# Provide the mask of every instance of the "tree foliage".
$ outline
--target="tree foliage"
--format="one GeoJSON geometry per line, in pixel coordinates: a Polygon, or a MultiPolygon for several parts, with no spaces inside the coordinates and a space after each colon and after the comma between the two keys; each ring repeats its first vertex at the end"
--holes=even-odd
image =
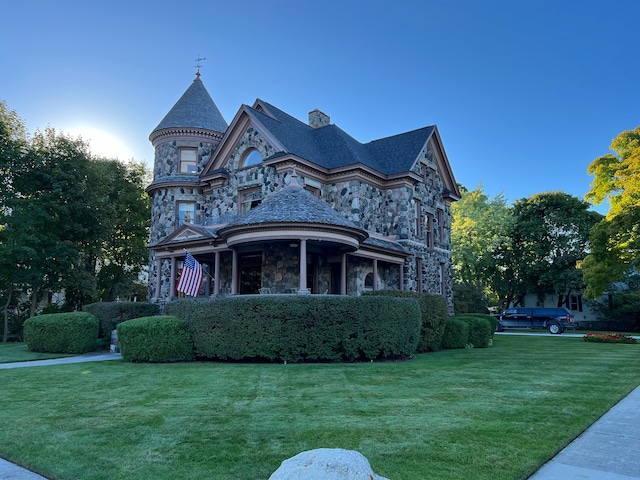
{"type": "Polygon", "coordinates": [[[495,252],[506,239],[511,219],[510,211],[502,194],[491,199],[484,193],[482,183],[472,191],[461,188],[462,195],[460,200],[452,205],[453,226],[451,235],[452,239],[452,253],[454,260],[454,280],[458,283],[468,283],[475,284],[479,282],[489,286],[493,277],[497,274],[494,256],[495,252]]]}
{"type": "Polygon", "coordinates": [[[541,300],[547,294],[565,295],[582,288],[582,274],[575,265],[587,255],[590,229],[602,218],[598,213],[590,211],[588,203],[563,192],[553,192],[541,193],[516,201],[512,207],[507,206],[502,195],[490,200],[480,186],[471,192],[462,188],[462,199],[453,206],[452,247],[455,280],[460,285],[472,285],[476,288],[459,288],[459,293],[476,291],[481,288],[492,298],[497,299],[502,308],[521,302],[526,293],[536,293],[541,300]]]}
{"type": "Polygon", "coordinates": [[[591,238],[592,250],[581,265],[587,287],[585,295],[590,298],[598,298],[611,283],[621,280],[626,272],[640,267],[640,126],[632,130],[622,132],[613,140],[610,149],[613,153],[603,155],[592,162],[588,168],[588,173],[594,176],[590,191],[585,195],[586,200],[597,205],[609,201],[610,208],[605,218],[594,228],[591,238]]]}
{"type": "Polygon", "coordinates": [[[64,291],[67,310],[79,309],[84,303],[126,293],[133,289],[147,256],[145,244],[148,237],[149,201],[144,191],[146,172],[144,164],[129,163],[125,165],[115,160],[92,157],[85,142],[60,134],[50,127],[27,138],[23,124],[3,101],[0,105],[0,288],[6,303],[14,293],[27,293],[31,298],[32,315],[44,293],[64,291]]]}
{"type": "Polygon", "coordinates": [[[564,192],[545,192],[515,202],[513,212],[515,219],[511,236],[515,253],[523,272],[526,293],[536,293],[541,300],[547,294],[554,293],[559,295],[582,290],[583,286],[582,273],[577,267],[578,263],[585,258],[589,249],[589,234],[594,225],[598,223],[602,217],[599,213],[589,210],[589,204],[564,192]]]}

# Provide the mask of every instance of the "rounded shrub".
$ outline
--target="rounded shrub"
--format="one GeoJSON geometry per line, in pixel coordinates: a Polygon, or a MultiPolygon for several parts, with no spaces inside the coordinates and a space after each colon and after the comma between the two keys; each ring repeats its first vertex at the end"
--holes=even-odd
{"type": "Polygon", "coordinates": [[[99,323],[97,318],[89,313],[81,312],[46,314],[30,318],[24,322],[24,339],[30,351],[39,352],[79,354],[90,352],[96,349],[99,330],[99,323]]]}
{"type": "Polygon", "coordinates": [[[442,348],[447,349],[454,349],[465,348],[469,343],[469,326],[466,322],[458,318],[450,317],[446,323],[442,343],[442,348]]]}
{"type": "Polygon", "coordinates": [[[487,315],[464,314],[453,317],[467,323],[469,330],[469,337],[468,342],[472,347],[479,348],[488,348],[491,344],[495,327],[492,328],[492,324],[487,315]]]}
{"type": "Polygon", "coordinates": [[[130,362],[149,362],[160,363],[190,361],[194,360],[193,342],[185,321],[173,316],[153,316],[134,319],[117,325],[118,341],[123,359],[130,362]]]}
{"type": "Polygon", "coordinates": [[[464,314],[456,315],[457,318],[461,318],[463,319],[472,317],[475,318],[479,318],[487,320],[490,324],[492,333],[496,331],[498,321],[497,317],[489,314],[475,313],[464,314]]]}
{"type": "Polygon", "coordinates": [[[364,296],[382,296],[387,297],[410,298],[417,300],[420,306],[422,323],[421,330],[420,339],[416,352],[421,353],[440,350],[445,328],[445,324],[449,315],[447,301],[443,295],[408,291],[390,290],[378,290],[378,291],[365,292],[364,296]]]}

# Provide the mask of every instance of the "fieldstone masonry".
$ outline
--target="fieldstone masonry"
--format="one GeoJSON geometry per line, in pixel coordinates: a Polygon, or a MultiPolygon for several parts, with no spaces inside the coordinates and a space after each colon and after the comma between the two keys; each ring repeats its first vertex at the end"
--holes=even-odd
{"type": "Polygon", "coordinates": [[[321,448],[303,452],[287,460],[283,461],[280,467],[270,476],[268,480],[389,480],[374,473],[367,459],[360,452],[342,449],[321,448]]]}
{"type": "MultiPolygon", "coordinates": [[[[296,182],[313,184],[315,194],[343,216],[365,230],[393,238],[413,254],[404,264],[404,289],[417,290],[419,283],[416,276],[421,275],[422,290],[446,295],[452,310],[452,298],[450,228],[451,220],[450,205],[442,199],[443,183],[437,170],[433,152],[427,144],[412,172],[423,177],[414,187],[402,186],[386,189],[355,179],[325,184],[306,178],[302,169],[296,182]],[[433,224],[430,230],[432,245],[428,247],[426,239],[428,227],[425,223],[428,216],[433,224]],[[423,268],[418,272],[418,258],[423,268]]],[[[223,224],[241,214],[243,202],[259,201],[285,187],[290,181],[290,174],[279,174],[274,167],[261,164],[243,167],[243,162],[250,151],[257,150],[264,159],[278,153],[257,130],[250,126],[240,138],[225,167],[228,177],[213,188],[203,188],[198,174],[186,175],[178,172],[178,151],[181,146],[198,147],[198,173],[202,172],[216,149],[217,141],[207,138],[200,142],[193,138],[182,141],[176,140],[156,143],[152,207],[151,245],[178,229],[177,210],[179,202],[195,202],[196,208],[194,223],[204,225],[223,224]]],[[[276,251],[266,248],[263,257],[263,285],[279,292],[298,286],[297,252],[276,251]]],[[[370,262],[353,257],[349,259],[348,292],[363,292],[365,276],[372,271],[370,262]]],[[[163,261],[161,292],[155,292],[157,269],[155,253],[150,251],[150,297],[166,296],[169,288],[170,261],[163,261]]],[[[382,263],[378,268],[378,288],[399,288],[399,267],[382,263]]],[[[315,265],[317,292],[328,291],[330,282],[330,266],[325,258],[315,265]]],[[[222,271],[230,271],[231,253],[223,256],[222,271]]],[[[219,285],[221,292],[230,292],[230,284],[219,285]]],[[[323,117],[314,112],[314,119],[324,123],[323,117]]]]}

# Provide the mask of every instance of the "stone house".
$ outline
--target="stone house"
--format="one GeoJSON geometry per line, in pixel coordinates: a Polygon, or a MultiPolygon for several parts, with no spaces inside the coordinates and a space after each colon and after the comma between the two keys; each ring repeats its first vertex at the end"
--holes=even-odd
{"type": "Polygon", "coordinates": [[[451,247],[450,243],[451,203],[459,199],[459,191],[436,126],[426,127],[362,144],[335,125],[322,111],[312,110],[307,125],[261,99],[256,100],[252,106],[242,105],[229,125],[225,121],[198,74],[189,87],[149,136],[155,151],[153,182],[146,189],[152,200],[149,277],[149,298],[161,302],[176,297],[176,284],[186,249],[202,264],[205,272],[201,295],[222,295],[272,293],[294,293],[358,295],[366,290],[401,289],[444,294],[452,309],[451,247]]]}

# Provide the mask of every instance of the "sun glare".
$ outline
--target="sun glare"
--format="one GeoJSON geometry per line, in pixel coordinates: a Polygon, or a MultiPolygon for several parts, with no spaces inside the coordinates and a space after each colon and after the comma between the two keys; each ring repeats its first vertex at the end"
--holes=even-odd
{"type": "Polygon", "coordinates": [[[83,126],[63,130],[64,132],[74,138],[80,137],[89,144],[90,150],[93,155],[124,161],[131,159],[133,155],[127,146],[117,138],[111,134],[103,130],[94,127],[83,126]]]}

